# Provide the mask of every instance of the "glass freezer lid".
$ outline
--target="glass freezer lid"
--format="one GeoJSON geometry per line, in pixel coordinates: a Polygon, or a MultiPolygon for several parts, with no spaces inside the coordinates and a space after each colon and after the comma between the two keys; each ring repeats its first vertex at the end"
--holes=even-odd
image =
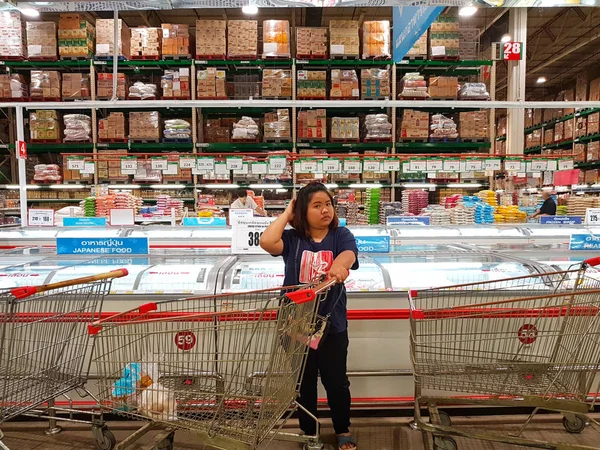
{"type": "Polygon", "coordinates": [[[7,267],[0,269],[0,289],[4,289],[25,286],[36,286],[45,284],[47,278],[56,268],[38,267],[32,267],[28,265],[7,267]]]}
{"type": "MultiPolygon", "coordinates": [[[[90,276],[112,271],[121,268],[125,268],[130,272],[127,276],[113,279],[111,286],[111,292],[118,290],[124,290],[129,291],[133,290],[138,273],[146,268],[146,266],[120,264],[122,265],[114,265],[109,263],[108,265],[94,264],[80,264],[75,266],[65,267],[54,274],[50,280],[51,283],[75,279],[77,278],[90,276]]],[[[99,262],[104,262],[100,260],[99,262]]]]}
{"type": "Polygon", "coordinates": [[[460,233],[459,229],[455,228],[419,226],[404,226],[402,227],[393,228],[393,233],[397,235],[397,238],[422,237],[438,238],[441,237],[459,237],[460,233]]]}
{"type": "Polygon", "coordinates": [[[130,232],[127,236],[134,237],[147,237],[151,239],[153,238],[176,239],[189,239],[192,233],[188,230],[180,228],[169,227],[164,229],[152,229],[152,228],[143,230],[135,229],[130,232]]]}
{"type": "Polygon", "coordinates": [[[460,236],[467,237],[523,237],[524,235],[523,231],[516,227],[507,227],[485,226],[479,227],[476,226],[472,227],[459,227],[460,236]]]}
{"type": "Polygon", "coordinates": [[[136,293],[184,294],[189,294],[206,292],[209,286],[208,280],[208,276],[215,264],[197,264],[160,264],[151,266],[141,274],[136,293]]]}
{"type": "Polygon", "coordinates": [[[68,227],[70,228],[59,229],[56,234],[56,237],[67,238],[65,237],[75,238],[73,237],[94,238],[103,238],[120,237],[122,230],[115,228],[93,227],[86,228],[68,227]]]}

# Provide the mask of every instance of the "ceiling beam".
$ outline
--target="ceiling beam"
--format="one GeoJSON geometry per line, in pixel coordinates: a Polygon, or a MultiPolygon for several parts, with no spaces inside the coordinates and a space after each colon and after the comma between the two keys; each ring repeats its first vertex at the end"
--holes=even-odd
{"type": "Polygon", "coordinates": [[[508,10],[509,9],[505,8],[498,13],[480,32],[478,37],[481,38],[481,36],[497,22],[508,10]]]}

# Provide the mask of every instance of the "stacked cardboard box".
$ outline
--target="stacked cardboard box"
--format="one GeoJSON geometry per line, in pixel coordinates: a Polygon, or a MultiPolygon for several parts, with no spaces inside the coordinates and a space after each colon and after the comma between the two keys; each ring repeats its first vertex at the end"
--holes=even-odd
{"type": "MultiPolygon", "coordinates": [[[[562,91],[559,95],[560,101],[571,102],[575,101],[575,93],[574,89],[569,89],[562,91]]],[[[564,108],[563,111],[563,115],[565,115],[574,114],[575,110],[572,108],[564,108]]]]}
{"type": "Polygon", "coordinates": [[[525,128],[528,128],[533,126],[533,111],[535,111],[531,108],[527,108],[524,112],[525,118],[525,128]]]}
{"type": "Polygon", "coordinates": [[[13,75],[0,74],[0,98],[4,101],[24,99],[28,98],[28,86],[22,74],[11,74],[13,75]]]}
{"type": "Polygon", "coordinates": [[[47,99],[55,99],[60,102],[61,94],[61,90],[60,73],[57,71],[31,71],[30,96],[32,100],[47,99]]]}
{"type": "Polygon", "coordinates": [[[343,140],[358,141],[360,137],[360,127],[359,118],[333,117],[331,120],[331,140],[343,140]]]}
{"type": "Polygon", "coordinates": [[[263,98],[291,98],[292,94],[292,86],[291,71],[289,70],[273,69],[263,69],[262,94],[263,98]]]}
{"type": "Polygon", "coordinates": [[[224,59],[227,53],[227,40],[226,36],[227,22],[224,20],[196,20],[196,56],[199,60],[204,57],[212,57],[217,56],[224,59]]]}
{"type": "Polygon", "coordinates": [[[57,60],[57,39],[56,24],[53,22],[27,22],[27,27],[28,59],[57,60]]]}
{"type": "Polygon", "coordinates": [[[121,112],[111,112],[107,118],[99,120],[98,133],[99,141],[118,141],[127,139],[127,133],[125,115],[121,112]]]}
{"type": "Polygon", "coordinates": [[[358,99],[360,95],[358,77],[355,70],[345,70],[333,69],[331,72],[331,85],[330,98],[333,99],[337,98],[348,99],[358,99]]]}
{"type": "MultiPolygon", "coordinates": [[[[96,56],[103,56],[110,57],[114,55],[114,19],[98,19],[96,22],[96,56]]],[[[119,56],[128,57],[130,54],[130,28],[124,23],[122,19],[118,19],[118,52],[119,56]]]]}
{"type": "Polygon", "coordinates": [[[406,56],[411,57],[421,57],[426,58],[428,50],[428,31],[425,31],[419,38],[408,52],[406,56]]]}
{"type": "Polygon", "coordinates": [[[479,43],[479,36],[480,30],[476,28],[460,28],[459,35],[459,55],[462,60],[474,60],[478,59],[479,43]]]}
{"type": "MultiPolygon", "coordinates": [[[[63,161],[62,165],[63,173],[63,181],[88,181],[93,180],[94,174],[83,173],[79,170],[72,170],[68,169],[68,161],[71,156],[63,155],[63,161]]],[[[85,162],[92,162],[92,158],[85,158],[85,162]]]]}
{"type": "Polygon", "coordinates": [[[553,143],[554,141],[554,128],[552,128],[544,130],[543,141],[543,145],[548,145],[553,143]]]}
{"type": "Polygon", "coordinates": [[[596,141],[597,142],[590,142],[587,146],[587,161],[589,162],[596,161],[600,160],[600,142],[596,141]]]}
{"type": "Polygon", "coordinates": [[[121,173],[121,158],[127,156],[127,150],[124,149],[120,150],[108,150],[98,149],[98,155],[97,170],[99,181],[114,181],[118,180],[121,181],[129,179],[129,175],[125,175],[121,173]]]}
{"type": "MultiPolygon", "coordinates": [[[[113,73],[98,73],[97,92],[97,98],[102,99],[108,99],[112,98],[113,92],[113,73]]],[[[116,95],[118,99],[125,99],[127,90],[127,79],[124,73],[117,73],[117,91],[116,95]]]]}
{"type": "Polygon", "coordinates": [[[542,129],[537,129],[532,132],[532,147],[538,147],[542,145],[542,129]]]}
{"type": "Polygon", "coordinates": [[[575,144],[573,150],[573,158],[575,162],[585,162],[587,159],[587,148],[585,144],[575,144]]]}
{"type": "Polygon", "coordinates": [[[453,14],[441,14],[432,24],[430,28],[430,58],[441,57],[458,57],[460,45],[458,17],[455,13],[453,14]]]}
{"type": "Polygon", "coordinates": [[[429,137],[429,113],[415,110],[405,109],[403,112],[401,125],[399,139],[425,139],[429,137]]]}
{"type": "Polygon", "coordinates": [[[475,111],[473,112],[460,112],[459,117],[459,138],[476,139],[489,139],[488,122],[488,116],[486,111],[475,111]]]}
{"type": "Polygon", "coordinates": [[[152,111],[148,112],[129,112],[129,140],[159,140],[162,136],[160,112],[156,111],[152,111]]]}
{"type": "Polygon", "coordinates": [[[330,57],[341,56],[359,56],[360,41],[359,36],[359,22],[351,20],[331,20],[329,25],[330,45],[330,57]]]}
{"type": "Polygon", "coordinates": [[[564,124],[564,132],[563,139],[566,140],[572,140],[574,136],[574,121],[572,120],[567,120],[564,124]]]}
{"type": "Polygon", "coordinates": [[[61,136],[60,129],[60,123],[58,119],[58,113],[54,110],[37,110],[34,112],[30,113],[30,118],[29,122],[30,130],[30,137],[31,141],[47,141],[45,140],[55,141],[60,140],[61,136]]]}
{"type": "Polygon", "coordinates": [[[598,134],[600,133],[600,113],[594,113],[587,116],[587,135],[591,135],[598,134]]]}
{"type": "Polygon", "coordinates": [[[289,21],[285,20],[265,20],[263,23],[263,58],[276,57],[291,58],[289,21]]]}
{"type": "Polygon", "coordinates": [[[133,59],[139,59],[142,57],[148,57],[157,58],[161,56],[161,46],[162,32],[161,28],[131,28],[131,34],[130,57],[133,59]]]}
{"type": "Polygon", "coordinates": [[[301,70],[298,71],[297,90],[297,97],[300,99],[327,99],[326,87],[327,71],[309,71],[301,70]]]}
{"type": "Polygon", "coordinates": [[[258,23],[254,20],[230,20],[228,23],[228,57],[233,58],[239,58],[256,59],[258,55],[258,23]]]}
{"type": "Polygon", "coordinates": [[[181,68],[177,70],[165,70],[163,75],[161,78],[161,84],[163,99],[191,99],[190,80],[190,68],[181,68]]]}
{"type": "Polygon", "coordinates": [[[590,82],[589,91],[589,101],[600,101],[600,78],[596,78],[590,82]]]}
{"type": "Polygon", "coordinates": [[[428,92],[431,98],[448,99],[456,99],[457,95],[458,85],[458,77],[430,77],[428,92]]]}
{"type": "Polygon", "coordinates": [[[576,117],[575,130],[575,136],[573,137],[577,138],[587,136],[587,118],[585,117],[578,117],[577,119],[576,117]]]}
{"type": "Polygon", "coordinates": [[[314,57],[327,58],[327,28],[313,27],[296,27],[296,57],[300,58],[314,57]]]}
{"type": "Polygon", "coordinates": [[[26,35],[25,22],[18,11],[4,11],[0,13],[0,57],[19,58],[26,58],[26,35]]]}
{"type": "Polygon", "coordinates": [[[564,124],[562,121],[561,123],[557,123],[554,128],[554,142],[556,143],[560,142],[564,140],[564,124]]]}
{"type": "Polygon", "coordinates": [[[63,73],[62,78],[62,96],[63,100],[70,99],[90,99],[91,97],[90,82],[89,75],[77,73],[63,73]]]}
{"type": "Polygon", "coordinates": [[[197,73],[197,99],[227,99],[226,82],[226,72],[223,70],[218,70],[215,68],[209,68],[205,70],[199,70],[197,73]]]}
{"type": "Polygon", "coordinates": [[[321,140],[326,139],[327,135],[326,116],[326,109],[314,109],[316,110],[302,111],[298,112],[298,129],[297,131],[299,140],[321,140]]]}
{"type": "Polygon", "coordinates": [[[386,69],[361,69],[361,99],[382,99],[390,97],[390,72],[386,69]]]}
{"type": "Polygon", "coordinates": [[[390,41],[390,22],[386,20],[380,21],[365,21],[363,24],[363,45],[362,58],[364,59],[381,58],[391,58],[390,41]]]}
{"type": "Polygon", "coordinates": [[[88,58],[93,56],[94,52],[95,29],[91,23],[81,19],[79,14],[61,14],[59,22],[58,37],[59,55],[63,57],[88,58]]]}
{"type": "Polygon", "coordinates": [[[264,140],[275,139],[287,140],[291,139],[291,133],[289,113],[289,109],[279,109],[274,113],[265,113],[264,118],[264,140]]]}
{"type": "Polygon", "coordinates": [[[204,137],[203,142],[209,143],[230,142],[232,124],[230,120],[226,119],[207,119],[205,123],[204,130],[204,137]]]}
{"type": "Polygon", "coordinates": [[[543,110],[538,108],[533,110],[533,125],[537,125],[542,123],[543,121],[543,110]]]}
{"type": "Polygon", "coordinates": [[[191,54],[189,26],[186,24],[162,24],[162,56],[181,56],[190,57],[191,54]]]}

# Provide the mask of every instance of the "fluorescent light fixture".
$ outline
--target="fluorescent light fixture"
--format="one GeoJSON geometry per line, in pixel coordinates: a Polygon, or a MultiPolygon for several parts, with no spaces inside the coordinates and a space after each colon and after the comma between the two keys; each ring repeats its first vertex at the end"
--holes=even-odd
{"type": "Polygon", "coordinates": [[[51,2],[39,1],[41,2],[33,2],[34,5],[39,6],[47,6],[53,3],[51,2]]]}
{"type": "Polygon", "coordinates": [[[352,183],[354,184],[349,184],[349,188],[359,189],[362,188],[381,188],[382,186],[381,184],[377,183],[352,183]]]}
{"type": "Polygon", "coordinates": [[[338,184],[336,183],[329,183],[324,186],[328,189],[336,189],[338,188],[338,184]]]}
{"type": "Polygon", "coordinates": [[[242,11],[244,14],[251,15],[256,15],[258,12],[258,7],[255,5],[248,4],[250,5],[245,5],[242,7],[242,11]]]}
{"type": "Polygon", "coordinates": [[[483,185],[479,183],[450,183],[446,185],[449,188],[479,188],[483,185]]]}
{"type": "Polygon", "coordinates": [[[32,18],[36,18],[40,16],[40,14],[38,10],[33,8],[24,8],[20,9],[20,11],[24,16],[32,18]]]}
{"type": "Polygon", "coordinates": [[[589,187],[594,188],[600,188],[600,184],[596,183],[597,184],[593,184],[589,187]]]}
{"type": "Polygon", "coordinates": [[[459,11],[459,15],[463,17],[470,17],[474,15],[477,11],[477,7],[470,5],[469,6],[461,7],[459,11]]]}
{"type": "Polygon", "coordinates": [[[575,184],[577,185],[572,185],[572,189],[574,190],[579,189],[584,189],[588,188],[588,186],[587,184],[583,184],[579,185],[575,184]]]}
{"type": "Polygon", "coordinates": [[[547,187],[542,187],[542,191],[550,191],[554,190],[554,186],[545,186],[547,187]]]}
{"type": "Polygon", "coordinates": [[[250,184],[249,187],[251,189],[282,189],[284,185],[276,183],[272,183],[274,184],[250,184]]]}
{"type": "Polygon", "coordinates": [[[434,188],[437,186],[435,183],[404,183],[403,182],[402,187],[409,188],[419,188],[423,189],[434,188]]]}
{"type": "Polygon", "coordinates": [[[527,188],[527,192],[532,193],[537,193],[538,191],[538,189],[536,188],[527,188]]]}
{"type": "Polygon", "coordinates": [[[149,186],[152,189],[184,189],[186,186],[182,184],[154,184],[149,186]]]}
{"type": "Polygon", "coordinates": [[[506,34],[502,36],[501,41],[502,43],[506,43],[511,41],[512,38],[511,37],[509,34],[506,34]]]}
{"type": "Polygon", "coordinates": [[[542,76],[538,78],[536,82],[538,84],[543,84],[547,81],[546,77],[542,76]]]}
{"type": "Polygon", "coordinates": [[[499,189],[494,192],[501,194],[505,192],[503,189],[499,189]]]}
{"type": "Polygon", "coordinates": [[[57,184],[53,185],[49,185],[50,189],[66,189],[64,190],[71,189],[82,189],[86,188],[82,185],[78,184],[57,184]]]}
{"type": "Polygon", "coordinates": [[[281,189],[276,189],[276,193],[287,193],[287,188],[279,188],[281,189]]]}
{"type": "Polygon", "coordinates": [[[123,190],[132,189],[140,189],[141,187],[140,185],[134,184],[111,184],[113,185],[108,185],[108,188],[111,189],[123,190]]]}
{"type": "Polygon", "coordinates": [[[224,184],[220,184],[216,183],[218,184],[208,184],[200,186],[200,188],[213,189],[236,189],[240,187],[238,184],[228,184],[230,183],[224,184]]]}

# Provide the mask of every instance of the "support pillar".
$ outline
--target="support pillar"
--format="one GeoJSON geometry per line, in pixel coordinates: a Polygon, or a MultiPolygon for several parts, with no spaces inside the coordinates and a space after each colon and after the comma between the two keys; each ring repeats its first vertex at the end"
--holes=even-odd
{"type": "MultiPolygon", "coordinates": [[[[509,13],[509,33],[512,37],[512,41],[522,43],[522,49],[523,59],[519,61],[508,61],[508,72],[507,101],[512,102],[525,102],[526,64],[527,17],[528,8],[510,8],[509,13]]],[[[507,112],[507,147],[506,151],[507,155],[522,155],[524,152],[524,136],[525,112],[523,108],[517,109],[509,109],[507,112]]]]}

